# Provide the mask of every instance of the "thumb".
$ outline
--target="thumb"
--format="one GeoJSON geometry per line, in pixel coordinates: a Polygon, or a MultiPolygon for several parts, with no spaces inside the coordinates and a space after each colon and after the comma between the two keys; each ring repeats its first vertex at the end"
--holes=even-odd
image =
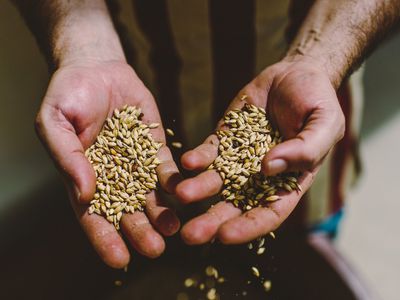
{"type": "Polygon", "coordinates": [[[262,172],[266,175],[271,176],[279,173],[291,171],[309,171],[318,166],[334,145],[343,137],[345,128],[344,123],[344,118],[341,113],[339,119],[330,117],[321,118],[317,114],[310,116],[308,122],[302,131],[294,137],[283,142],[277,145],[266,154],[262,162],[262,172]]]}
{"type": "Polygon", "coordinates": [[[95,191],[96,185],[95,173],[90,163],[84,154],[84,149],[82,144],[75,132],[74,128],[60,109],[47,105],[47,107],[42,107],[36,119],[35,124],[36,130],[39,137],[53,160],[60,171],[70,182],[77,201],[82,203],[86,203],[92,200],[95,191]]]}

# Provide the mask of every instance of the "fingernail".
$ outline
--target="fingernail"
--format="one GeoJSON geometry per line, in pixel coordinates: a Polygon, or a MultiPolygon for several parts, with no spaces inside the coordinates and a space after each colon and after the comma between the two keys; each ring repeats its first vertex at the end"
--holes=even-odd
{"type": "Polygon", "coordinates": [[[75,185],[73,185],[73,190],[75,198],[75,199],[78,203],[80,200],[81,193],[80,192],[77,186],[75,185]]]}
{"type": "Polygon", "coordinates": [[[166,210],[159,216],[159,220],[158,220],[160,228],[163,228],[164,234],[168,236],[175,234],[178,230],[180,225],[178,220],[174,212],[170,210],[166,210]]]}
{"type": "Polygon", "coordinates": [[[267,171],[268,175],[273,175],[284,172],[287,169],[288,165],[286,161],[282,159],[276,159],[267,163],[267,171]]]}

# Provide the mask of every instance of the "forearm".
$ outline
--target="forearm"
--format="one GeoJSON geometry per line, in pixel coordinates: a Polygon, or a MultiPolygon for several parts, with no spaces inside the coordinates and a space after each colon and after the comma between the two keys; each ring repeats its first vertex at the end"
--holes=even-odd
{"type": "Polygon", "coordinates": [[[326,69],[326,71],[334,86],[338,88],[344,78],[359,66],[359,65],[377,44],[394,26],[400,19],[400,0],[316,0],[309,12],[295,38],[289,48],[286,59],[293,60],[306,58],[310,58],[326,69]]]}
{"type": "Polygon", "coordinates": [[[37,1],[13,0],[19,9],[31,30],[34,34],[51,67],[54,68],[77,61],[86,60],[125,60],[124,54],[118,37],[113,26],[107,7],[104,0],[72,0],[68,1],[58,0],[43,0],[37,1]]]}

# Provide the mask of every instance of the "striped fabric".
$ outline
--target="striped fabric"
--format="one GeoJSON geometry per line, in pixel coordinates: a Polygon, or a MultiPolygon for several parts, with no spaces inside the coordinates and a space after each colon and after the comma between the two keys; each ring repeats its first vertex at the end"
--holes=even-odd
{"type": "MultiPolygon", "coordinates": [[[[110,0],[110,8],[130,62],[140,77],[154,94],[158,102],[165,126],[175,130],[177,137],[188,148],[194,147],[203,141],[212,131],[230,101],[242,87],[264,68],[278,61],[287,47],[287,40],[294,36],[312,0],[294,1],[292,5],[289,0],[216,0],[212,1],[196,0],[137,0],[127,1],[121,0],[116,2],[110,0]]],[[[361,74],[357,74],[344,84],[338,95],[347,120],[346,136],[328,156],[313,186],[306,197],[301,203],[296,213],[305,225],[316,224],[342,207],[346,193],[359,168],[356,143],[359,127],[362,102],[361,74]]]]}

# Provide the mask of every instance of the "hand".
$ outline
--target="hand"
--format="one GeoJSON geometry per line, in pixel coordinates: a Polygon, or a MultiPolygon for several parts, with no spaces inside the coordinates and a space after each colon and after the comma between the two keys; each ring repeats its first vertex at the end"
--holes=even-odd
{"type": "MultiPolygon", "coordinates": [[[[126,104],[140,107],[144,115],[143,119],[145,123],[161,123],[157,107],[151,94],[136,75],[132,68],[123,61],[112,61],[104,62],[87,60],[62,66],[54,73],[36,120],[36,126],[38,134],[65,179],[75,213],[90,241],[102,259],[109,265],[116,268],[121,268],[127,265],[130,259],[128,248],[112,224],[102,217],[94,214],[88,215],[88,202],[93,199],[96,180],[94,170],[83,153],[95,140],[106,118],[112,115],[113,110],[126,104]]],[[[163,252],[165,244],[161,234],[168,236],[176,233],[180,226],[179,221],[173,212],[163,204],[157,193],[153,192],[147,195],[147,205],[144,213],[124,214],[121,220],[121,229],[127,239],[138,252],[149,257],[157,257],[163,252]]],[[[168,192],[174,191],[179,173],[168,148],[164,145],[160,150],[158,156],[162,162],[157,169],[161,187],[168,192]]],[[[165,144],[164,132],[161,126],[151,131],[154,139],[165,144]]]]}
{"type": "MultiPolygon", "coordinates": [[[[309,188],[322,161],[332,147],[344,136],[344,117],[333,87],[330,80],[323,69],[310,60],[291,60],[287,59],[266,69],[250,83],[243,88],[229,106],[227,111],[243,107],[245,101],[267,109],[268,117],[283,136],[285,141],[272,149],[264,158],[262,162],[262,172],[266,175],[274,175],[278,173],[289,171],[302,171],[302,175],[298,182],[302,185],[303,192],[281,193],[281,200],[272,203],[267,207],[258,207],[244,213],[230,203],[223,201],[210,208],[206,213],[191,220],[183,227],[181,233],[184,240],[189,244],[198,244],[205,243],[216,237],[225,244],[234,244],[247,242],[276,229],[291,213],[305,191],[309,188]],[[249,97],[243,101],[239,100],[243,94],[249,97]]],[[[195,177],[182,181],[177,187],[176,193],[183,203],[188,203],[203,200],[220,192],[222,185],[222,181],[218,173],[214,170],[205,170],[195,177]]],[[[218,154],[218,138],[214,135],[210,135],[199,147],[185,153],[181,160],[184,167],[189,170],[203,170],[211,164],[218,154]]],[[[221,120],[216,128],[220,128],[223,124],[221,120]]]]}

